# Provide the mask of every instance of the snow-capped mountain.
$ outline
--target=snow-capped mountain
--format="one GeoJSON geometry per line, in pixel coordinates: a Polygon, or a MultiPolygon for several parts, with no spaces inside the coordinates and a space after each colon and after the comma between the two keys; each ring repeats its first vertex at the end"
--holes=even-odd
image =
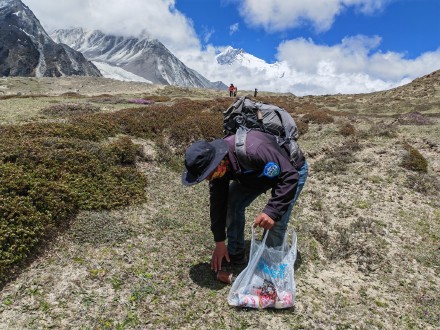
{"type": "Polygon", "coordinates": [[[19,0],[0,0],[0,76],[69,76],[73,75],[88,76],[101,76],[99,70],[91,63],[86,60],[82,54],[65,45],[61,45],[54,42],[46,32],[31,10],[19,0]]]}
{"type": "MultiPolygon", "coordinates": [[[[127,37],[111,35],[107,35],[98,30],[86,31],[81,28],[65,29],[56,30],[51,33],[52,38],[57,42],[66,44],[78,51],[82,52],[86,58],[92,61],[99,67],[107,67],[103,72],[104,76],[110,76],[115,74],[115,68],[128,72],[131,76],[135,75],[140,78],[154,83],[187,87],[216,88],[226,88],[226,86],[220,82],[216,83],[211,82],[195,71],[189,68],[170,52],[159,40],[150,38],[145,36],[137,37],[127,37]]],[[[119,75],[122,75],[122,71],[119,71],[119,75]]]]}
{"type": "Polygon", "coordinates": [[[283,62],[277,62],[270,64],[246,52],[242,49],[234,49],[233,47],[229,46],[222,52],[216,56],[217,63],[221,65],[232,66],[236,66],[246,68],[255,72],[264,72],[267,76],[272,78],[275,77],[282,78],[287,74],[285,73],[290,73],[291,70],[287,64],[283,62]]]}

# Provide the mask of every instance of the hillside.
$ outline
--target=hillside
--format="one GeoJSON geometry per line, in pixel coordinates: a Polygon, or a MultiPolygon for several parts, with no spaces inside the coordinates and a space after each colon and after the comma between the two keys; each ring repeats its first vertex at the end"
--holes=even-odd
{"type": "MultiPolygon", "coordinates": [[[[87,77],[65,78],[0,78],[0,108],[1,178],[11,189],[0,190],[2,203],[15,191],[20,199],[25,189],[36,204],[35,190],[52,203],[50,211],[71,207],[72,212],[59,215],[40,246],[24,260],[12,265],[0,292],[0,329],[35,329],[46,328],[77,329],[436,329],[440,321],[440,117],[440,70],[393,90],[367,94],[296,97],[292,94],[259,93],[257,99],[282,106],[292,114],[300,128],[300,145],[310,164],[309,178],[293,212],[289,226],[297,231],[301,263],[295,275],[297,290],[296,307],[288,310],[250,311],[228,307],[226,298],[230,287],[213,279],[208,265],[213,247],[209,219],[208,187],[206,183],[184,189],[181,184],[182,152],[192,139],[221,137],[221,112],[234,100],[224,91],[182,88],[87,77]],[[40,186],[53,188],[66,198],[54,205],[55,196],[40,186]],[[155,101],[145,106],[140,100],[155,101]],[[26,186],[27,177],[35,178],[26,186]]],[[[266,197],[262,195],[247,213],[249,235],[253,217],[264,207],[266,197]]]]}

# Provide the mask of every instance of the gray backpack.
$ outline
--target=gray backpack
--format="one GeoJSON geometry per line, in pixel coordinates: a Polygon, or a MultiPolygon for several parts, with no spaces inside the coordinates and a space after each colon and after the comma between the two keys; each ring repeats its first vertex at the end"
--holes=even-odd
{"type": "Polygon", "coordinates": [[[275,105],[252,101],[249,97],[243,96],[236,100],[223,114],[223,121],[224,131],[226,135],[230,135],[235,134],[235,142],[236,152],[240,165],[247,169],[251,168],[247,157],[245,145],[247,132],[252,129],[262,131],[274,135],[279,146],[286,149],[289,153],[291,163],[295,165],[299,155],[299,147],[297,143],[298,135],[298,129],[291,115],[285,110],[275,105]]]}

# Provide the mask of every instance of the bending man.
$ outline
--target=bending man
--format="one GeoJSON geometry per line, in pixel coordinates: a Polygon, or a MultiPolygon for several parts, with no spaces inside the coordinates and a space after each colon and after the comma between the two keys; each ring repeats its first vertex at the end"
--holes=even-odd
{"type": "Polygon", "coordinates": [[[284,148],[279,147],[273,135],[255,130],[247,132],[246,144],[247,164],[248,168],[242,168],[239,163],[235,151],[235,135],[230,136],[210,142],[204,141],[195,142],[186,150],[185,159],[185,170],[182,176],[182,183],[187,186],[193,185],[205,180],[209,180],[211,229],[214,236],[215,244],[210,267],[215,271],[220,270],[223,259],[234,264],[247,264],[244,235],[245,223],[245,209],[260,195],[271,189],[271,196],[263,210],[256,218],[254,222],[254,227],[261,227],[269,231],[266,242],[267,246],[278,246],[282,244],[292,209],[305,183],[308,172],[308,166],[302,152],[298,149],[297,161],[295,165],[290,162],[288,153],[284,148]]]}

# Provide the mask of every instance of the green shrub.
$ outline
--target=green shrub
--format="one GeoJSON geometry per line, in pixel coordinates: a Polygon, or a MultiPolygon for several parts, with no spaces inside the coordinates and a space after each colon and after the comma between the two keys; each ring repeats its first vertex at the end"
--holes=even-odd
{"type": "Polygon", "coordinates": [[[144,95],[143,98],[146,99],[151,100],[155,102],[167,102],[171,101],[171,97],[167,96],[159,95],[144,95]]]}
{"type": "Polygon", "coordinates": [[[404,168],[412,171],[421,172],[427,173],[428,169],[428,163],[426,159],[422,156],[418,150],[411,146],[407,143],[406,144],[405,142],[404,147],[407,151],[402,158],[401,165],[404,168]]]}
{"type": "Polygon", "coordinates": [[[92,133],[97,138],[89,138],[95,141],[117,135],[122,131],[116,118],[117,113],[97,113],[89,115],[78,116],[68,119],[68,123],[75,127],[80,127],[84,134],[90,132],[94,132],[87,135],[92,137],[92,133]]]}
{"type": "Polygon", "coordinates": [[[98,112],[100,111],[100,108],[91,104],[87,103],[61,103],[59,104],[52,105],[41,110],[43,114],[56,117],[62,117],[87,114],[98,112]]]}
{"type": "Polygon", "coordinates": [[[0,131],[1,139],[8,139],[15,145],[14,140],[15,140],[22,144],[31,143],[29,140],[40,137],[77,138],[75,139],[98,141],[105,137],[108,137],[107,132],[103,132],[96,127],[85,124],[84,125],[73,122],[66,123],[53,123],[49,124],[45,123],[33,123],[22,125],[0,127],[0,131]]]}
{"type": "Polygon", "coordinates": [[[169,127],[174,122],[185,116],[185,111],[165,106],[157,105],[156,106],[152,106],[140,108],[133,108],[121,110],[112,114],[113,122],[117,125],[119,133],[153,140],[162,135],[164,129],[169,127]]]}
{"type": "Polygon", "coordinates": [[[333,123],[334,121],[333,117],[329,115],[326,111],[321,110],[317,110],[315,111],[306,113],[306,114],[302,116],[302,120],[308,123],[310,122],[318,124],[326,124],[333,123]]]}
{"type": "Polygon", "coordinates": [[[62,182],[69,187],[70,191],[75,197],[80,209],[87,210],[108,210],[119,207],[123,207],[143,201],[145,196],[145,188],[147,184],[146,178],[132,168],[116,166],[112,166],[103,171],[98,171],[94,175],[69,173],[63,177],[62,182]]]}
{"type": "Polygon", "coordinates": [[[184,117],[183,119],[172,124],[170,128],[170,142],[182,152],[182,147],[185,148],[192,142],[200,139],[211,140],[223,137],[223,120],[221,115],[210,113],[200,113],[197,117],[193,116],[184,117]]]}
{"type": "Polygon", "coordinates": [[[49,216],[42,213],[36,209],[31,198],[26,196],[22,196],[0,195],[0,264],[0,283],[4,281],[6,277],[6,270],[13,265],[23,261],[33,250],[43,237],[45,225],[49,220],[49,216]]]}
{"type": "Polygon", "coordinates": [[[107,147],[110,159],[112,159],[115,164],[128,165],[135,165],[136,159],[140,152],[139,146],[134,144],[129,137],[121,137],[116,140],[112,141],[107,147]]]}
{"type": "Polygon", "coordinates": [[[32,187],[29,192],[29,196],[32,200],[35,207],[40,213],[44,213],[50,217],[50,223],[54,228],[49,228],[49,223],[46,224],[46,230],[53,230],[57,226],[62,226],[64,221],[66,221],[72,218],[77,214],[78,208],[78,203],[75,196],[67,186],[61,182],[53,182],[42,179],[32,181],[32,187]]]}
{"type": "Polygon", "coordinates": [[[83,98],[84,96],[76,92],[66,92],[60,95],[60,96],[68,98],[83,98]]]}
{"type": "Polygon", "coordinates": [[[121,207],[143,201],[145,197],[146,178],[133,167],[136,158],[137,148],[129,138],[124,137],[107,144],[98,142],[112,132],[118,126],[110,119],[103,124],[103,120],[89,121],[75,120],[75,123],[56,124],[52,123],[31,124],[0,127],[0,205],[0,283],[6,281],[13,266],[18,265],[34,252],[36,247],[68,224],[69,220],[75,216],[79,210],[100,210],[121,207]]]}
{"type": "Polygon", "coordinates": [[[228,97],[222,97],[224,98],[219,97],[214,99],[214,103],[211,107],[210,110],[214,112],[221,112],[221,113],[225,111],[232,105],[233,101],[228,97]]]}
{"type": "Polygon", "coordinates": [[[309,127],[308,123],[307,123],[300,118],[294,118],[296,125],[298,129],[299,136],[301,136],[307,133],[309,128],[309,127]]]}
{"type": "Polygon", "coordinates": [[[8,163],[4,164],[0,163],[0,195],[11,195],[26,196],[30,189],[30,175],[23,170],[21,166],[17,166],[16,164],[8,163]]]}
{"type": "Polygon", "coordinates": [[[352,124],[348,123],[345,123],[341,125],[339,129],[339,133],[344,136],[350,136],[355,135],[356,131],[354,126],[352,124]]]}
{"type": "Polygon", "coordinates": [[[0,95],[0,100],[2,100],[14,98],[41,98],[50,97],[47,95],[39,94],[21,95],[21,93],[16,94],[0,95]]]}

